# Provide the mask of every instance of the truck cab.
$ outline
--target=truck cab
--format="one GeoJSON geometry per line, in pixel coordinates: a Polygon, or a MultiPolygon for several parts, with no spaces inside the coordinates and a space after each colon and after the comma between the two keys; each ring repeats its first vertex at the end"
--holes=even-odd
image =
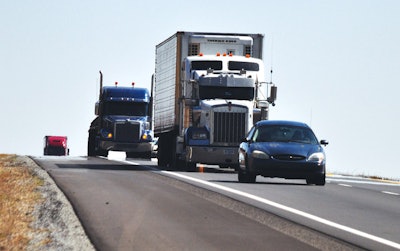
{"type": "MultiPolygon", "coordinates": [[[[268,84],[265,79],[263,57],[263,34],[212,33],[179,31],[156,46],[156,64],[152,85],[152,93],[154,104],[154,113],[153,120],[155,136],[159,137],[158,156],[158,166],[168,166],[180,169],[194,170],[198,163],[215,165],[234,168],[238,168],[238,149],[240,141],[255,122],[268,118],[268,106],[274,102],[276,97],[268,97],[268,84]]],[[[276,87],[271,85],[271,93],[276,94],[276,87]]]]}
{"type": "Polygon", "coordinates": [[[126,152],[127,157],[138,157],[151,158],[151,144],[154,136],[151,127],[151,101],[149,91],[145,88],[133,87],[120,87],[118,85],[101,87],[100,97],[95,106],[95,113],[97,116],[92,122],[89,129],[88,148],[88,156],[107,156],[109,151],[122,151],[126,152]]]}

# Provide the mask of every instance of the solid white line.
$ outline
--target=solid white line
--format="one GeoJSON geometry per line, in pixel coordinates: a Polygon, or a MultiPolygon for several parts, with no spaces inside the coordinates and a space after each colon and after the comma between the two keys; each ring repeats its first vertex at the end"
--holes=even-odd
{"type": "Polygon", "coordinates": [[[385,186],[400,186],[400,184],[397,182],[386,182],[378,180],[374,180],[362,179],[360,178],[356,180],[357,179],[342,179],[334,177],[329,177],[331,178],[327,178],[327,181],[338,182],[344,182],[362,184],[369,184],[385,186]]]}
{"type": "Polygon", "coordinates": [[[353,186],[346,184],[340,183],[337,185],[347,187],[351,187],[353,186]]]}
{"type": "Polygon", "coordinates": [[[160,171],[166,174],[176,176],[185,179],[189,180],[209,186],[225,191],[238,195],[249,198],[262,203],[275,207],[292,213],[315,221],[353,234],[372,240],[391,247],[395,248],[400,249],[400,244],[395,242],[378,237],[346,226],[336,223],[302,211],[280,204],[257,196],[244,192],[216,184],[187,176],[175,172],[165,171],[160,171]]]}
{"type": "Polygon", "coordinates": [[[399,196],[400,194],[398,193],[391,192],[387,191],[383,191],[381,192],[386,194],[399,196]]]}

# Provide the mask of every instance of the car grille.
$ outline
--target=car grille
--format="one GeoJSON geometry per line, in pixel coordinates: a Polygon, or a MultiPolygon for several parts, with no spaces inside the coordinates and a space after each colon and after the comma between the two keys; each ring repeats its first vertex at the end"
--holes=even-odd
{"type": "Polygon", "coordinates": [[[123,123],[116,123],[115,126],[115,130],[114,132],[116,141],[125,142],[135,142],[139,141],[140,137],[140,124],[138,123],[125,122],[123,123]]]}
{"type": "Polygon", "coordinates": [[[241,139],[245,136],[246,130],[246,113],[236,112],[214,112],[214,122],[213,139],[213,143],[219,145],[217,144],[224,145],[239,145],[241,139]]]}
{"type": "Polygon", "coordinates": [[[285,155],[287,154],[283,155],[283,154],[281,155],[273,155],[272,158],[275,159],[289,161],[295,161],[304,160],[305,158],[304,156],[298,155],[285,155]]]}

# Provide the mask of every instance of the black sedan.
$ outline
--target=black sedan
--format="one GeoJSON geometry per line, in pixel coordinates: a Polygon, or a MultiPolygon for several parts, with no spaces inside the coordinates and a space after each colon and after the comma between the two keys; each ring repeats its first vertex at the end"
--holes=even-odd
{"type": "Polygon", "coordinates": [[[326,169],[326,158],[322,145],[326,146],[329,143],[325,140],[318,141],[315,135],[310,127],[304,123],[289,121],[277,121],[265,120],[258,122],[252,127],[247,136],[240,145],[239,150],[239,163],[238,176],[239,182],[248,183],[255,183],[257,175],[268,177],[277,177],[289,179],[306,179],[307,184],[325,185],[326,169]]]}

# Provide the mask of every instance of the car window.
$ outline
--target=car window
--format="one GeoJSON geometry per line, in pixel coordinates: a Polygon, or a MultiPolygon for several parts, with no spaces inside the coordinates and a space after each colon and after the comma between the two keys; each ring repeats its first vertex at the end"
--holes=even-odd
{"type": "Polygon", "coordinates": [[[252,127],[250,131],[248,133],[246,139],[249,140],[255,138],[253,136],[254,130],[255,132],[255,127],[252,127]]]}
{"type": "Polygon", "coordinates": [[[252,138],[254,142],[296,142],[310,144],[319,144],[314,134],[311,129],[304,127],[292,126],[288,126],[264,126],[257,128],[252,138]]]}

